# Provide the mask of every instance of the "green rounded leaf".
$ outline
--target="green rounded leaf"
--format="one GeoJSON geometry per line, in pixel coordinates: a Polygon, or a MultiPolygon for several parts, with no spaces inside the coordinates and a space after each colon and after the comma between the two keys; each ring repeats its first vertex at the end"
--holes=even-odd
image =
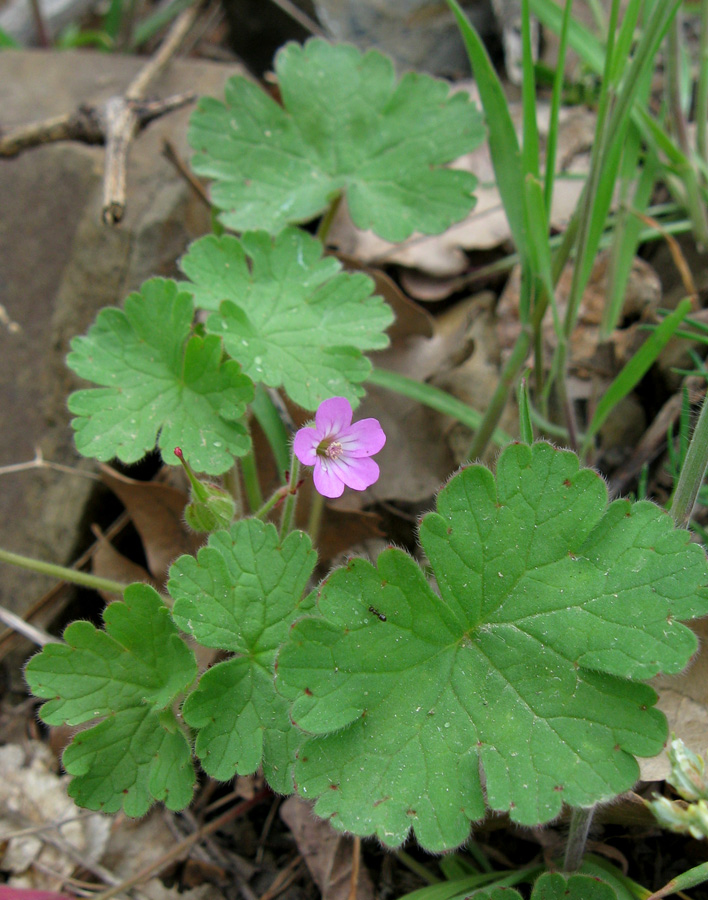
{"type": "Polygon", "coordinates": [[[68,773],[74,776],[68,791],[80,806],[112,813],[122,808],[128,816],[143,816],[155,800],[164,801],[169,809],[184,809],[192,799],[194,780],[190,746],[179,726],[171,707],[176,697],[196,678],[197,670],[193,654],[181,639],[160,596],[149,585],[133,584],[126,589],[123,602],[111,603],[104,612],[105,631],[98,630],[88,622],[75,622],[64,631],[65,644],[49,644],[28,663],[25,675],[34,695],[50,699],[40,708],[40,717],[49,725],[75,725],[102,718],[102,722],[77,734],[64,752],[63,763],[68,773]]]}
{"type": "Polygon", "coordinates": [[[262,764],[270,786],[282,793],[292,792],[292,766],[303,735],[290,724],[287,704],[273,689],[275,654],[293,621],[312,605],[302,596],[317,559],[308,537],[300,531],[292,532],[281,544],[274,526],[249,518],[210,536],[208,546],[200,550],[197,557],[183,556],[170,568],[169,590],[175,601],[173,615],[178,625],[205,646],[231,651],[235,656],[208,669],[183,706],[184,720],[198,731],[195,748],[207,773],[221,780],[253,772],[262,764]]]}
{"type": "Polygon", "coordinates": [[[466,216],[473,206],[476,180],[469,172],[445,169],[441,166],[474,149],[485,138],[481,115],[463,92],[451,95],[448,83],[424,75],[409,72],[397,82],[391,61],[374,50],[362,55],[353,45],[334,45],[315,38],[304,45],[288,44],[276,55],[275,66],[284,109],[248,79],[238,76],[227,82],[225,104],[212,99],[202,100],[190,120],[189,143],[198,152],[191,164],[196,173],[214,179],[211,191],[212,202],[222,211],[220,220],[237,232],[262,227],[274,234],[289,224],[305,222],[322,213],[337,194],[345,192],[353,222],[361,229],[371,229],[387,240],[402,241],[416,231],[434,235],[466,216]]]}
{"type": "Polygon", "coordinates": [[[617,895],[611,885],[596,876],[580,874],[575,874],[568,876],[558,873],[545,872],[537,879],[534,885],[531,900],[617,900],[617,895]]]}
{"type": "Polygon", "coordinates": [[[708,566],[703,550],[660,509],[649,503],[608,502],[605,482],[592,470],[580,469],[576,455],[541,444],[511,446],[499,457],[496,478],[484,466],[470,466],[454,476],[438,497],[437,511],[424,518],[419,534],[438,586],[435,592],[414,560],[395,548],[380,554],[376,567],[360,559],[335,572],[321,585],[317,616],[296,623],[279,657],[277,687],[291,702],[294,723],[315,736],[301,749],[294,773],[299,792],[318,801],[315,810],[338,827],[363,835],[373,833],[390,846],[402,842],[412,827],[421,845],[436,851],[459,845],[487,808],[509,812],[514,821],[531,826],[557,816],[563,803],[587,806],[627,790],[639,776],[635,756],[653,756],[662,749],[667,729],[653,690],[640,681],[657,673],[681,671],[697,646],[692,632],[676,620],[708,614],[708,566]]]}
{"type": "Polygon", "coordinates": [[[125,300],[124,311],[112,308],[102,310],[86,336],[73,339],[67,363],[78,375],[102,387],[77,391],[69,397],[69,410],[78,417],[72,421],[77,448],[83,455],[106,461],[116,457],[127,463],[136,462],[153,449],[158,438],[164,463],[178,465],[173,448],[180,446],[196,470],[218,475],[232,466],[234,457],[247,453],[251,442],[240,420],[253,396],[253,385],[234,360],[222,361],[222,343],[217,337],[192,335],[193,304],[188,294],[179,292],[175,282],[153,278],[125,300]]]}
{"type": "Polygon", "coordinates": [[[363,274],[347,274],[333,257],[324,257],[321,243],[301,230],[290,227],[272,240],[266,232],[250,232],[238,238],[208,236],[194,243],[180,265],[192,282],[183,284],[199,308],[220,311],[209,317],[206,330],[221,337],[229,354],[241,364],[245,373],[254,380],[275,387],[283,386],[293,401],[312,411],[326,398],[345,395],[354,404],[364,391],[361,385],[372,369],[361,351],[385,348],[389,343],[384,331],[393,321],[393,313],[379,296],[372,296],[374,282],[363,274]]]}

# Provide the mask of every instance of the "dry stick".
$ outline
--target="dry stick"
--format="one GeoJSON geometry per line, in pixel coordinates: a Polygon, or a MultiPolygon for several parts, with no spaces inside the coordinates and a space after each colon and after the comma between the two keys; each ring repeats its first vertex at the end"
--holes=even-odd
{"type": "Polygon", "coordinates": [[[156,875],[168,865],[181,859],[189,850],[192,846],[204,837],[213,833],[234,819],[247,812],[270,795],[270,791],[264,789],[256,794],[249,800],[244,801],[210,822],[177,844],[159,859],[145,867],[135,875],[110,889],[95,895],[94,900],[108,900],[156,875]]]}
{"type": "Polygon", "coordinates": [[[174,167],[177,171],[189,185],[207,209],[211,210],[211,203],[207,192],[199,180],[194,176],[180,156],[172,143],[166,139],[163,143],[163,155],[174,167]]]}
{"type": "Polygon", "coordinates": [[[678,242],[657,220],[641,212],[630,207],[629,211],[641,221],[655,230],[663,236],[667,243],[670,254],[681,279],[686,294],[694,300],[699,296],[690,268],[678,242]]]}
{"type": "Polygon", "coordinates": [[[126,202],[126,168],[128,151],[131,142],[140,129],[156,118],[193,101],[195,95],[183,93],[160,101],[147,101],[143,99],[148,86],[163,70],[176,52],[185,36],[196,20],[200,6],[198,2],[182,13],[175,21],[157,52],[137,74],[123,96],[113,97],[100,107],[82,105],[75,112],[17,128],[0,137],[0,157],[12,157],[29,148],[62,140],[71,140],[89,144],[106,144],[106,158],[104,174],[102,219],[108,224],[115,224],[124,217],[126,202]]]}
{"type": "Polygon", "coordinates": [[[126,206],[126,183],[127,159],[130,145],[139,130],[151,120],[166,113],[192,102],[196,98],[192,92],[171,96],[163,101],[148,102],[130,99],[126,96],[110,98],[105,105],[105,132],[106,156],[104,173],[102,219],[107,224],[115,224],[122,220],[126,206]]]}
{"type": "Polygon", "coordinates": [[[94,107],[80,106],[74,113],[57,116],[42,121],[20,126],[5,134],[0,135],[0,157],[11,158],[26,150],[43,144],[66,140],[73,140],[88,144],[101,144],[105,141],[100,115],[94,107]]]}
{"type": "Polygon", "coordinates": [[[30,7],[37,35],[37,41],[40,47],[47,49],[51,47],[51,41],[44,14],[41,8],[40,0],[30,0],[30,7]]]}
{"type": "MultiPolygon", "coordinates": [[[[126,204],[126,179],[127,157],[130,144],[139,129],[145,106],[142,102],[148,86],[164,69],[175,54],[187,33],[194,23],[199,12],[200,4],[196,3],[184,11],[176,20],[156,53],[138,73],[126,90],[123,97],[111,98],[106,105],[106,159],[104,181],[102,219],[108,224],[115,224],[123,218],[126,204]]],[[[172,109],[191,101],[194,95],[181,95],[180,99],[172,98],[172,109]]]]}
{"type": "Polygon", "coordinates": [[[0,620],[15,632],[20,634],[32,642],[41,647],[49,643],[63,643],[61,640],[51,635],[44,630],[30,624],[19,616],[2,606],[0,606],[0,620]]]}
{"type": "Polygon", "coordinates": [[[282,870],[278,874],[268,889],[260,896],[259,900],[272,900],[288,889],[291,885],[299,876],[303,861],[302,857],[298,855],[282,870]]]}
{"type": "Polygon", "coordinates": [[[270,0],[277,6],[305,29],[314,35],[321,37],[326,37],[325,32],[320,28],[318,24],[311,19],[290,0],[270,0]]]}

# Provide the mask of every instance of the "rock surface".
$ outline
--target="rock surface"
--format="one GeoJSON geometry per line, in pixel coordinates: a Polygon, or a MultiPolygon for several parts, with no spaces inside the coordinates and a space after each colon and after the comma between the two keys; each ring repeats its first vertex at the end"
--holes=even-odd
{"type": "MultiPolygon", "coordinates": [[[[176,274],[175,262],[190,240],[209,229],[209,213],[162,153],[163,142],[169,139],[183,158],[188,158],[186,130],[190,109],[183,109],[151,124],[134,142],[129,160],[127,214],[120,226],[114,229],[100,222],[103,149],[68,143],[45,146],[0,163],[0,304],[18,330],[0,321],[0,467],[31,459],[38,444],[47,459],[91,472],[95,467],[75,452],[65,396],[79,384],[63,363],[71,337],[85,332],[102,306],[118,304],[148,276],[176,274]]],[[[145,60],[84,52],[7,51],[0,54],[0,129],[71,111],[82,102],[96,102],[123,91],[145,60]]],[[[96,483],[78,475],[32,470],[3,476],[0,494],[0,547],[53,562],[68,564],[85,545],[88,533],[87,507],[96,483]]],[[[152,87],[151,96],[160,97],[183,91],[221,95],[225,80],[238,68],[201,61],[177,60],[152,87]]],[[[51,584],[52,580],[0,565],[0,604],[22,615],[51,584]]]]}

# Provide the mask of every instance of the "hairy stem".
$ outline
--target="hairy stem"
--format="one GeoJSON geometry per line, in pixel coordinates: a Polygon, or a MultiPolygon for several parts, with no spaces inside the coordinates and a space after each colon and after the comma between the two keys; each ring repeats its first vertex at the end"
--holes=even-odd
{"type": "Polygon", "coordinates": [[[283,506],[280,531],[280,540],[282,542],[291,530],[293,524],[296,504],[300,465],[299,461],[293,452],[291,460],[290,474],[287,494],[283,506]]]}
{"type": "Polygon", "coordinates": [[[263,497],[258,477],[254,451],[251,449],[246,455],[240,458],[241,471],[245,493],[251,512],[263,506],[263,497]]]}
{"type": "Polygon", "coordinates": [[[571,812],[570,829],[568,836],[563,866],[563,872],[574,872],[578,870],[582,862],[588,835],[595,809],[595,806],[586,808],[580,807],[573,807],[571,812]]]}
{"type": "Polygon", "coordinates": [[[63,566],[49,563],[0,549],[0,561],[7,563],[42,574],[50,576],[62,581],[114,594],[122,595],[128,585],[63,566]]]}

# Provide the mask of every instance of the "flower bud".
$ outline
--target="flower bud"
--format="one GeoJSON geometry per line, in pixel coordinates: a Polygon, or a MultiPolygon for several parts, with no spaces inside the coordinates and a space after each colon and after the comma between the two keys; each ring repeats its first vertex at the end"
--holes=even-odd
{"type": "Polygon", "coordinates": [[[224,489],[212,483],[199,481],[184,457],[181,448],[177,447],[174,452],[182,464],[190,481],[191,491],[190,503],[185,507],[185,519],[189,527],[196,532],[212,532],[230,526],[236,514],[236,505],[232,496],[224,489]]]}

